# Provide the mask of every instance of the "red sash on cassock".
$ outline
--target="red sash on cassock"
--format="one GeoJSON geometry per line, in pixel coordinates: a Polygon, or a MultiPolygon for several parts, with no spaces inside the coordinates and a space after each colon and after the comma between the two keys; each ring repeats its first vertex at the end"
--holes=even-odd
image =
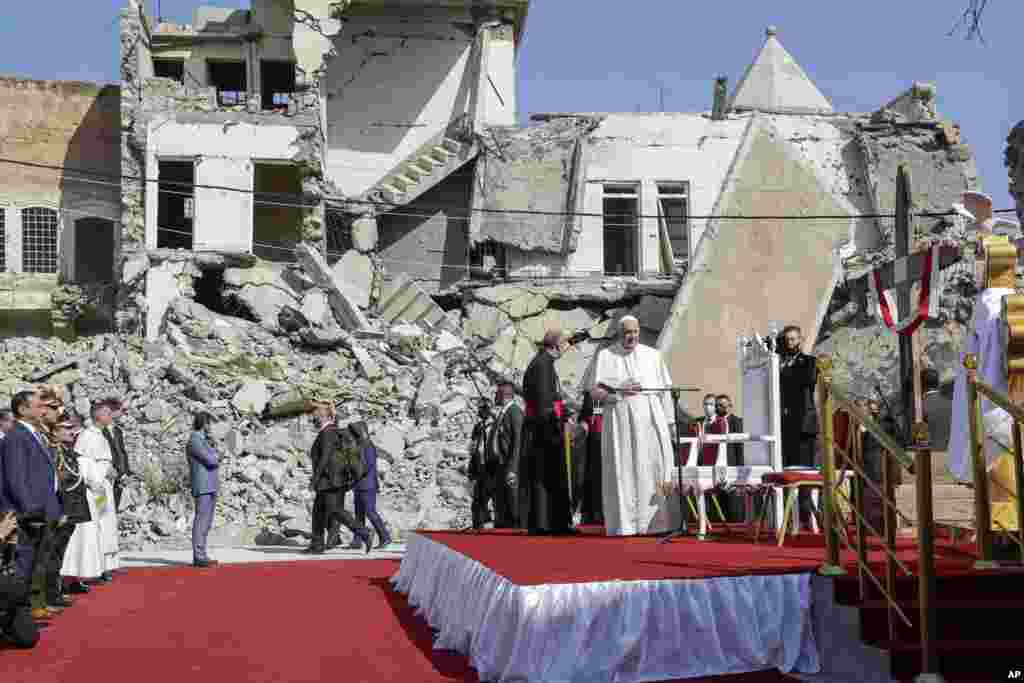
{"type": "MultiPolygon", "coordinates": [[[[719,444],[715,443],[711,443],[703,446],[698,461],[698,465],[703,466],[711,466],[715,465],[718,454],[719,444]]],[[[706,428],[706,434],[723,434],[727,433],[727,424],[726,420],[716,417],[711,423],[710,427],[706,428]]]]}
{"type": "Polygon", "coordinates": [[[599,414],[593,414],[589,419],[589,428],[591,433],[601,433],[603,426],[603,415],[599,414]]]}
{"type": "MultiPolygon", "coordinates": [[[[535,403],[527,401],[526,406],[525,417],[529,418],[532,417],[536,417],[540,414],[535,403]]],[[[553,405],[555,415],[559,418],[562,418],[564,409],[562,400],[556,400],[553,405]]]]}

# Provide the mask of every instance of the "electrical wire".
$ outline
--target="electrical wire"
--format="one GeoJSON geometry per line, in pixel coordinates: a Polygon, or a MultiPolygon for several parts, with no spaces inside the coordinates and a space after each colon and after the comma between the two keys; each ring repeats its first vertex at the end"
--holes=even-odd
{"type": "MultiPolygon", "coordinates": [[[[153,183],[198,189],[206,189],[235,192],[249,195],[266,194],[245,188],[174,181],[161,181],[157,178],[149,178],[124,174],[119,175],[55,165],[0,158],[0,163],[69,173],[79,173],[86,176],[105,178],[111,181],[134,181],[148,184],[153,183]]],[[[878,214],[839,215],[688,215],[689,220],[840,220],[896,218],[895,214],[878,214]]],[[[512,214],[535,216],[604,218],[604,213],[584,212],[550,211],[530,209],[495,209],[479,207],[467,209],[466,219],[471,213],[512,214]]],[[[404,203],[356,199],[324,194],[317,199],[340,203],[392,207],[406,207],[404,203]]],[[[919,217],[940,217],[956,215],[953,210],[939,212],[919,212],[912,215],[919,217]]],[[[424,206],[420,210],[433,214],[438,211],[451,211],[449,206],[424,206]]],[[[661,215],[636,214],[636,219],[663,219],[661,215]]],[[[1016,209],[995,209],[994,214],[1016,213],[1016,209]]],[[[305,200],[306,195],[282,193],[278,196],[290,196],[305,200]]],[[[311,208],[307,203],[290,205],[300,208],[311,208]]],[[[111,184],[121,187],[120,182],[111,184]]]]}

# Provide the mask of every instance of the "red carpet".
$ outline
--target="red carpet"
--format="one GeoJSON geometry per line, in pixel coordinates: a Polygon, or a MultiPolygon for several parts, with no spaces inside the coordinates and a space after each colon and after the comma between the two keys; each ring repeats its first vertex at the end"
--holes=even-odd
{"type": "MultiPolygon", "coordinates": [[[[387,581],[398,568],[397,560],[313,561],[231,565],[200,571],[189,568],[132,569],[119,576],[112,584],[98,587],[49,624],[36,650],[22,651],[0,648],[0,681],[15,683],[138,683],[222,682],[293,683],[344,681],[355,683],[479,683],[475,673],[460,654],[433,652],[431,631],[387,581]]],[[[772,671],[753,674],[689,680],[728,683],[777,683],[795,680],[772,671]]]]}
{"type": "MultiPolygon", "coordinates": [[[[754,545],[747,536],[737,534],[714,540],[700,541],[693,537],[679,538],[667,544],[659,544],[658,539],[649,537],[607,537],[593,532],[570,537],[529,536],[513,529],[470,534],[458,532],[422,532],[425,536],[475,560],[517,585],[537,585],[549,583],[584,583],[619,579],[631,580],[691,579],[758,574],[765,575],[814,571],[824,560],[823,536],[808,534],[788,538],[781,549],[776,545],[774,537],[763,536],[759,545],[754,545]]],[[[943,573],[968,572],[975,559],[970,545],[937,544],[937,570],[943,573]]],[[[897,544],[897,556],[913,570],[918,550],[913,539],[900,538],[897,544]]],[[[877,546],[869,555],[869,563],[884,563],[884,552],[877,546]]],[[[851,570],[856,566],[854,554],[842,553],[842,560],[851,570]]]]}

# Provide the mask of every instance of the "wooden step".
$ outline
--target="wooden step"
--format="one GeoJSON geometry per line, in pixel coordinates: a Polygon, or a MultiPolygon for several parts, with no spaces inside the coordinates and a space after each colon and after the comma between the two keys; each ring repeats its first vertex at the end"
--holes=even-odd
{"type": "MultiPolygon", "coordinates": [[[[939,671],[947,681],[991,681],[1010,680],[1009,673],[1013,671],[1024,670],[1024,639],[1016,640],[980,641],[940,640],[936,642],[939,671]]],[[[919,643],[900,642],[883,643],[883,649],[890,653],[890,672],[892,677],[901,680],[910,680],[921,672],[921,648],[919,643]]]]}
{"type": "MultiPolygon", "coordinates": [[[[967,641],[998,639],[1007,635],[1005,610],[1024,610],[1024,600],[940,600],[935,603],[935,613],[937,636],[940,640],[967,641]]],[[[882,600],[871,600],[859,606],[861,641],[873,645],[889,640],[888,602],[882,600]]],[[[896,639],[912,641],[920,637],[920,604],[916,601],[907,601],[899,605],[912,624],[909,628],[897,614],[893,614],[896,631],[896,639]]]]}
{"type": "MultiPolygon", "coordinates": [[[[1019,595],[1024,584],[1024,570],[1013,568],[1002,568],[993,570],[970,570],[948,575],[940,575],[936,577],[936,595],[958,600],[1000,600],[1019,595]]],[[[856,571],[852,571],[849,575],[834,579],[835,599],[838,604],[849,606],[860,606],[856,571]]],[[[918,576],[901,576],[899,569],[895,589],[895,597],[899,603],[915,601],[918,597],[918,576]]],[[[868,600],[883,599],[869,579],[865,579],[868,587],[868,600]]],[[[884,574],[880,572],[875,575],[884,584],[884,574]]],[[[911,569],[917,571],[912,564],[911,569]]]]}

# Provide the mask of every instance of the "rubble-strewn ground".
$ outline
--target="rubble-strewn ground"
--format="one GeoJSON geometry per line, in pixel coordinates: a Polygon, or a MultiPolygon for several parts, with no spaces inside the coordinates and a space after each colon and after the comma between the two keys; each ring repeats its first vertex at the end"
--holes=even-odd
{"type": "Polygon", "coordinates": [[[30,383],[24,380],[52,364],[73,358],[76,364],[44,379],[69,386],[71,403],[85,415],[92,400],[114,394],[127,400],[127,414],[123,421],[132,467],[136,475],[122,498],[122,537],[126,549],[184,546],[193,509],[184,452],[193,413],[205,409],[219,418],[214,428],[215,446],[222,454],[221,491],[211,543],[276,543],[308,533],[312,500],[308,452],[316,431],[305,416],[260,419],[266,407],[272,412],[302,397],[324,396],[338,400],[340,422],[366,418],[380,450],[381,512],[399,533],[418,526],[457,527],[467,524],[469,493],[466,476],[466,445],[481,393],[490,394],[493,386],[485,373],[474,369],[460,340],[446,331],[447,352],[411,350],[410,335],[435,338],[414,327],[400,325],[361,342],[345,335],[345,347],[316,351],[273,334],[253,322],[216,314],[189,299],[175,299],[169,314],[165,338],[149,344],[135,337],[103,335],[67,344],[56,339],[12,339],[4,341],[0,388],[7,395],[30,383]]]}

